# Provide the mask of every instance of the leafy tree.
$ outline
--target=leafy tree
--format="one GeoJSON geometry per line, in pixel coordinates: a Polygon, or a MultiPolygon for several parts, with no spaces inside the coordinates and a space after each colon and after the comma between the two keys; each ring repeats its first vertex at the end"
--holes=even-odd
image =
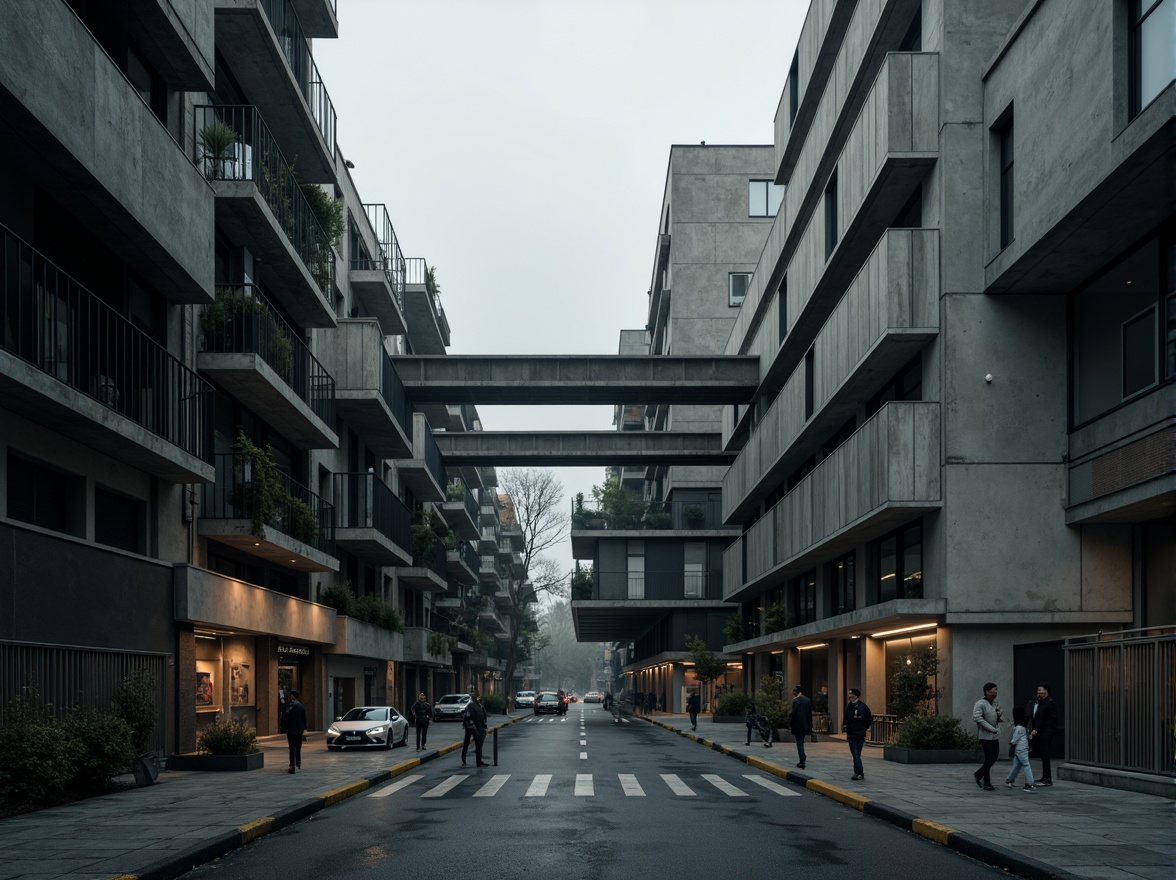
{"type": "Polygon", "coordinates": [[[157,719],[157,679],[149,669],[141,668],[122,679],[115,691],[113,702],[114,711],[129,725],[131,732],[131,740],[136,756],[147,752],[157,719]]]}
{"type": "Polygon", "coordinates": [[[561,599],[543,608],[539,621],[539,628],[546,642],[537,655],[543,682],[548,686],[566,686],[578,687],[590,681],[594,670],[598,668],[603,648],[599,643],[577,642],[569,601],[561,599]]]}
{"type": "Polygon", "coordinates": [[[913,715],[936,715],[936,703],[942,692],[936,685],[940,663],[935,644],[931,644],[914,649],[907,654],[899,657],[895,671],[890,675],[888,708],[900,719],[905,719],[913,715]]]}
{"type": "MultiPolygon", "coordinates": [[[[726,662],[723,656],[710,649],[704,639],[688,634],[686,634],[686,646],[694,665],[694,676],[709,691],[708,685],[725,674],[726,668],[726,662]]],[[[709,692],[707,702],[709,706],[709,692]]]]}
{"type": "Polygon", "coordinates": [[[744,622],[740,614],[735,613],[728,616],[724,623],[723,630],[723,634],[728,643],[736,643],[744,640],[744,622]]]}
{"type": "Polygon", "coordinates": [[[571,588],[571,596],[573,600],[588,600],[592,598],[594,583],[593,570],[591,566],[582,566],[577,560],[572,577],[571,588]]]}
{"type": "Polygon", "coordinates": [[[592,493],[600,512],[604,517],[609,528],[635,528],[639,527],[646,508],[644,501],[634,492],[621,486],[619,481],[614,478],[606,481],[603,486],[593,486],[592,493]]]}

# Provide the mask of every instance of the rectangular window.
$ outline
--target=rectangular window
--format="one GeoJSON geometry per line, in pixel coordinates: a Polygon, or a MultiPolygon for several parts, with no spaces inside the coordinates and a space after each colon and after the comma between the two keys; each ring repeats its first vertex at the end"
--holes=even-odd
{"type": "Polygon", "coordinates": [[[1157,380],[1156,371],[1157,364],[1156,351],[1156,310],[1154,306],[1149,306],[1141,312],[1123,323],[1121,328],[1122,348],[1122,397],[1126,399],[1155,384],[1157,380]]]}
{"type": "Polygon", "coordinates": [[[748,214],[752,217],[774,217],[777,213],[782,200],[784,187],[775,185],[771,180],[749,180],[749,203],[748,214]]]}
{"type": "Polygon", "coordinates": [[[798,110],[799,94],[799,86],[798,53],[795,53],[792,61],[788,77],[789,87],[789,123],[790,127],[794,121],[798,110]]]}
{"type": "Polygon", "coordinates": [[[1176,31],[1176,0],[1131,0],[1129,12],[1130,35],[1129,39],[1130,91],[1131,117],[1137,116],[1176,76],[1176,52],[1173,48],[1173,36],[1176,31]]]}
{"type": "Polygon", "coordinates": [[[628,599],[645,599],[645,590],[644,541],[627,541],[627,566],[628,584],[627,595],[628,599]]]}
{"type": "Polygon", "coordinates": [[[883,537],[875,545],[875,559],[877,575],[877,603],[896,599],[912,599],[923,598],[922,530],[920,521],[883,537]]]}
{"type": "Polygon", "coordinates": [[[686,542],[684,546],[684,598],[702,599],[705,595],[707,547],[705,542],[686,542]]]}
{"type": "Polygon", "coordinates": [[[787,278],[786,276],[781,280],[777,294],[778,304],[778,319],[779,341],[782,345],[787,336],[788,328],[787,285],[787,278]]]}
{"type": "Polygon", "coordinates": [[[837,173],[835,169],[825,189],[824,198],[825,230],[825,257],[827,261],[837,246],[838,240],[837,187],[837,173]]]}
{"type": "Polygon", "coordinates": [[[733,307],[741,305],[745,298],[750,284],[751,273],[729,273],[728,296],[728,306],[733,307]]]}
{"type": "Polygon", "coordinates": [[[812,417],[815,406],[815,348],[810,348],[806,353],[804,361],[805,401],[805,418],[806,420],[812,417]]]}
{"type": "Polygon", "coordinates": [[[1000,166],[1000,191],[999,195],[1000,213],[1000,248],[1005,248],[1013,241],[1014,233],[1014,142],[1013,123],[1011,118],[999,132],[1000,166]]]}
{"type": "Polygon", "coordinates": [[[790,598],[791,626],[797,626],[816,621],[816,604],[815,600],[816,586],[816,572],[813,570],[793,579],[790,586],[790,598]]]}
{"type": "Polygon", "coordinates": [[[829,567],[832,614],[837,615],[851,612],[856,608],[855,587],[855,553],[850,553],[833,561],[829,567]]]}
{"type": "Polygon", "coordinates": [[[9,454],[7,464],[7,517],[54,531],[66,532],[68,519],[68,494],[67,477],[58,472],[17,456],[9,454]]]}
{"type": "Polygon", "coordinates": [[[95,514],[95,542],[114,547],[134,553],[142,552],[141,542],[143,515],[143,503],[102,489],[96,487],[94,496],[95,514]]]}

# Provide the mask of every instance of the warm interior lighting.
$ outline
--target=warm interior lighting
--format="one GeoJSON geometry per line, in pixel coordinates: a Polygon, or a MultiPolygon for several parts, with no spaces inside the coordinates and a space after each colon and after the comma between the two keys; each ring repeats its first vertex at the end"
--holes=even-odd
{"type": "Polygon", "coordinates": [[[874,638],[880,638],[888,636],[901,634],[928,629],[935,628],[939,625],[935,622],[917,625],[891,630],[874,633],[870,635],[874,638]]]}
{"type": "Polygon", "coordinates": [[[826,647],[828,643],[823,642],[811,644],[798,646],[797,645],[796,650],[803,651],[826,647]]]}

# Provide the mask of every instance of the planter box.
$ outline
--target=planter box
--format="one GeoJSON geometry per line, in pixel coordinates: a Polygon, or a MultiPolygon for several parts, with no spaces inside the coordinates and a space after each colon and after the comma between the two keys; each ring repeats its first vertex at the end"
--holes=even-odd
{"type": "Polygon", "coordinates": [[[913,749],[887,745],[884,749],[884,760],[907,764],[940,764],[963,763],[983,763],[983,752],[963,749],[913,749]]]}
{"type": "Polygon", "coordinates": [[[248,771],[262,769],[264,765],[264,753],[259,751],[248,755],[213,755],[193,753],[170,755],[167,760],[167,770],[172,771],[248,771]]]}

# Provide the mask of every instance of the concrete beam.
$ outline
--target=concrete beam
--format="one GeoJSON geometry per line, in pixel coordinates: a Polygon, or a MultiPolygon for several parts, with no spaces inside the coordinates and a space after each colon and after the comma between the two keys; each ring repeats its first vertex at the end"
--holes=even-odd
{"type": "Polygon", "coordinates": [[[612,431],[590,432],[483,432],[439,433],[433,434],[447,468],[473,465],[520,466],[595,466],[633,464],[652,464],[728,465],[735,459],[735,453],[721,449],[721,435],[716,433],[678,432],[624,432],[612,431]]]}
{"type": "Polygon", "coordinates": [[[452,355],[442,356],[397,356],[392,359],[413,403],[520,404],[608,404],[681,403],[746,404],[751,400],[759,384],[759,360],[753,356],[685,356],[567,355],[452,355]]]}

